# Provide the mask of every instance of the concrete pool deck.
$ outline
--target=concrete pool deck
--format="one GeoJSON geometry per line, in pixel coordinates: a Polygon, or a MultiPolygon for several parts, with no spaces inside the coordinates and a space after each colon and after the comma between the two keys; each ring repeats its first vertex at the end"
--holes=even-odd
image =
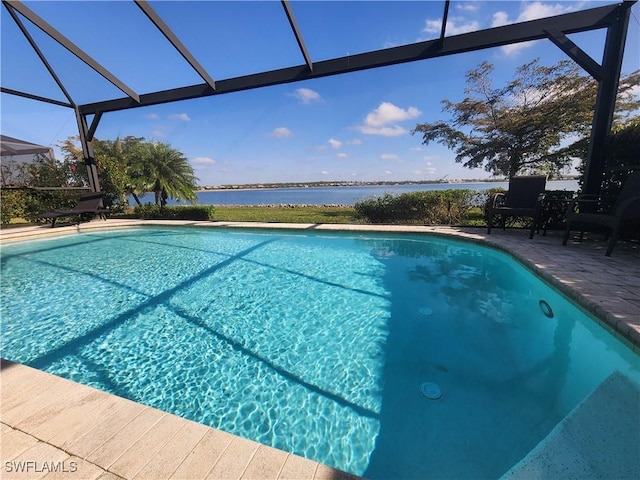
{"type": "MultiPolygon", "coordinates": [[[[247,440],[15,363],[3,362],[0,377],[1,398],[0,413],[2,448],[0,453],[2,478],[136,478],[249,478],[262,479],[295,478],[356,478],[315,462],[247,440]]],[[[0,229],[0,245],[16,242],[108,228],[134,227],[140,225],[186,225],[239,228],[289,228],[328,231],[423,233],[453,237],[492,246],[510,254],[582,306],[636,352],[640,352],[640,245],[620,241],[610,258],[604,255],[605,244],[600,237],[587,238],[583,243],[572,242],[563,248],[558,232],[552,232],[546,237],[537,234],[531,241],[524,230],[496,230],[488,236],[485,229],[417,226],[264,224],[225,222],[179,222],[124,220],[101,220],[74,226],[0,229]]]]}

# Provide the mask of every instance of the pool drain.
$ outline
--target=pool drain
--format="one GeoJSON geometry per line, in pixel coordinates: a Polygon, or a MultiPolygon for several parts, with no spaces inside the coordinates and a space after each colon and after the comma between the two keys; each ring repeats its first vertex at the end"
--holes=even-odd
{"type": "Polygon", "coordinates": [[[423,307],[418,310],[421,315],[426,316],[430,316],[434,313],[433,312],[432,308],[428,307],[423,307]]]}
{"type": "Polygon", "coordinates": [[[540,308],[543,314],[548,318],[552,318],[554,317],[554,313],[551,307],[546,301],[540,299],[539,304],[540,308]]]}
{"type": "Polygon", "coordinates": [[[420,386],[420,390],[423,396],[428,399],[433,400],[439,399],[442,395],[441,389],[437,384],[430,382],[425,382],[420,386]]]}

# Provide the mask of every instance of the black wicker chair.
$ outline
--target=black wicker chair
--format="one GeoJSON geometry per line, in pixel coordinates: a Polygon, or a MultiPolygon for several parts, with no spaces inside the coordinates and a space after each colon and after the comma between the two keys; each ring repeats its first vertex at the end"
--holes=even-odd
{"type": "Polygon", "coordinates": [[[515,176],[510,179],[509,184],[508,192],[504,193],[500,192],[494,193],[490,198],[486,209],[488,228],[488,234],[490,234],[494,223],[494,218],[496,215],[500,216],[502,228],[505,230],[506,218],[511,217],[532,217],[532,224],[529,239],[533,238],[534,232],[539,226],[546,183],[546,176],[533,175],[531,176],[515,176]]]}
{"type": "Polygon", "coordinates": [[[588,194],[579,195],[570,202],[567,212],[567,224],[562,244],[566,245],[572,230],[580,230],[580,241],[586,228],[595,226],[605,230],[608,236],[608,242],[605,255],[610,256],[618,239],[620,228],[632,223],[640,224],[640,170],[631,174],[625,181],[613,206],[608,212],[600,213],[592,213],[601,210],[604,199],[598,195],[588,194]],[[581,212],[580,208],[587,211],[581,212]]]}

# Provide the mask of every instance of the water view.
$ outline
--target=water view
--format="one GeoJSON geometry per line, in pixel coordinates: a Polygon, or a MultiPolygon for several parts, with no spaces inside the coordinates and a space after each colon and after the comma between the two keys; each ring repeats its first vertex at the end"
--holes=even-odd
{"type": "MultiPolygon", "coordinates": [[[[281,204],[302,205],[353,205],[358,201],[363,200],[369,197],[382,195],[386,193],[397,194],[414,191],[442,190],[453,189],[467,189],[480,191],[498,187],[507,189],[509,182],[480,182],[476,183],[468,183],[408,184],[378,185],[364,185],[320,187],[273,188],[265,189],[231,189],[197,192],[198,204],[205,205],[277,205],[281,204]]],[[[578,191],[578,180],[562,180],[547,182],[547,190],[561,190],[578,191]]],[[[140,197],[141,203],[154,203],[154,194],[147,194],[140,197]]],[[[181,204],[170,198],[168,205],[176,205],[181,204]]],[[[131,198],[130,204],[135,204],[131,198]]]]}

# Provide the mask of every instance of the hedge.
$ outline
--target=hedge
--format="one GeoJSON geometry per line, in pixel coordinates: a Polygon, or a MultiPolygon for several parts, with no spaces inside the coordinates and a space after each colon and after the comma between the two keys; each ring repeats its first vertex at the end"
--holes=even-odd
{"type": "Polygon", "coordinates": [[[483,204],[487,193],[464,189],[451,189],[439,191],[423,191],[409,192],[398,195],[387,193],[381,196],[372,197],[355,203],[354,207],[359,218],[371,223],[400,223],[441,224],[460,224],[464,223],[471,208],[483,204]]]}
{"type": "Polygon", "coordinates": [[[134,207],[134,215],[139,218],[148,219],[179,220],[193,220],[206,221],[214,219],[214,215],[215,207],[210,205],[186,206],[166,206],[162,207],[157,205],[149,204],[134,207]]]}

